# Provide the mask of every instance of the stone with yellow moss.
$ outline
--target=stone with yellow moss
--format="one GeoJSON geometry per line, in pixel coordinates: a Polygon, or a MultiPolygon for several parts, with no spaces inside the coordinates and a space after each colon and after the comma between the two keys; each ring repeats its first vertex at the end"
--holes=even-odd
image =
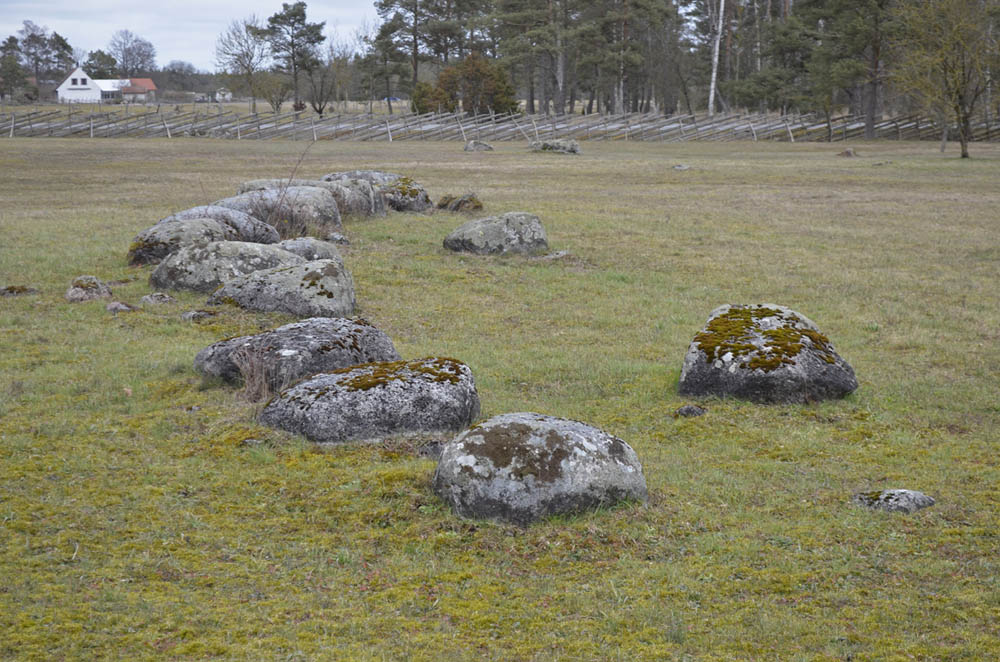
{"type": "Polygon", "coordinates": [[[320,374],[284,390],[267,404],[259,417],[262,424],[302,435],[317,443],[341,443],[351,441],[377,441],[394,434],[454,433],[469,426],[479,416],[480,404],[470,367],[460,361],[443,357],[430,357],[412,361],[376,362],[320,374]]]}
{"type": "Polygon", "coordinates": [[[704,329],[695,336],[685,357],[678,390],[682,395],[734,397],[760,403],[804,403],[844,397],[854,391],[858,385],[853,369],[835,350],[829,339],[805,316],[784,306],[772,304],[755,305],[724,305],[713,311],[704,329]]]}
{"type": "Polygon", "coordinates": [[[582,422],[528,412],[498,415],[464,432],[443,447],[433,483],[435,492],[461,516],[479,519],[490,519],[525,525],[545,516],[576,512],[629,500],[643,502],[647,501],[647,488],[641,465],[635,452],[626,442],[582,422]]]}

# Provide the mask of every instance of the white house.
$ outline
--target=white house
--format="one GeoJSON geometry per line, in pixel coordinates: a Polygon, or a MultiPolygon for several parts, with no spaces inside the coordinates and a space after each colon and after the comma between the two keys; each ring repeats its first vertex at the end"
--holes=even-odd
{"type": "Polygon", "coordinates": [[[156,91],[156,86],[149,78],[133,79],[92,79],[82,68],[78,67],[57,88],[58,101],[68,103],[96,103],[100,101],[151,101],[156,91]]]}

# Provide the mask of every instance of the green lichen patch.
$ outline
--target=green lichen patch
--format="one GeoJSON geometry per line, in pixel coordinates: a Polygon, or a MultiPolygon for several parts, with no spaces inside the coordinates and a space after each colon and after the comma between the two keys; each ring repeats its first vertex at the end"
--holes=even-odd
{"type": "Polygon", "coordinates": [[[422,189],[417,185],[413,179],[407,176],[402,176],[395,182],[389,188],[391,192],[397,195],[408,198],[417,198],[421,195],[422,189]]]}
{"type": "Polygon", "coordinates": [[[458,384],[461,378],[463,364],[456,360],[443,357],[436,357],[410,361],[382,362],[364,364],[335,371],[331,374],[347,374],[358,371],[362,372],[339,384],[348,391],[364,391],[384,386],[394,381],[407,382],[418,380],[430,381],[436,383],[458,384]]]}
{"type": "Polygon", "coordinates": [[[804,322],[794,314],[764,306],[734,306],[727,311],[711,319],[704,330],[695,336],[694,342],[705,355],[707,363],[713,363],[731,354],[731,360],[741,368],[769,372],[794,363],[794,359],[808,346],[826,363],[835,363],[836,358],[828,338],[819,332],[804,327],[804,322]],[[779,326],[767,329],[761,328],[761,321],[775,317],[779,326]]]}

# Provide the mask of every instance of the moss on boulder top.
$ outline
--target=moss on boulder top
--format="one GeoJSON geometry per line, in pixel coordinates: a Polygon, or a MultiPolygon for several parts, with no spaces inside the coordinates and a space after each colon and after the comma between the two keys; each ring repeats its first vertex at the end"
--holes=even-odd
{"type": "Polygon", "coordinates": [[[499,415],[464,432],[443,447],[434,479],[434,489],[459,515],[472,518],[492,519],[524,525],[549,515],[579,511],[624,500],[647,501],[647,489],[641,465],[633,449],[623,441],[585,423],[528,412],[499,415]]]}
{"type": "Polygon", "coordinates": [[[455,359],[433,357],[412,361],[397,361],[365,364],[317,375],[283,391],[266,406],[259,419],[263,424],[300,434],[316,442],[337,443],[355,440],[378,440],[390,435],[413,433],[453,433],[465,428],[479,415],[480,404],[471,371],[468,366],[455,359]]]}
{"type": "Polygon", "coordinates": [[[704,329],[694,337],[684,361],[679,388],[680,394],[730,396],[757,402],[806,402],[842,397],[854,391],[858,386],[852,367],[836,353],[830,340],[806,317],[784,306],[764,304],[760,305],[725,305],[713,311],[704,329]]]}

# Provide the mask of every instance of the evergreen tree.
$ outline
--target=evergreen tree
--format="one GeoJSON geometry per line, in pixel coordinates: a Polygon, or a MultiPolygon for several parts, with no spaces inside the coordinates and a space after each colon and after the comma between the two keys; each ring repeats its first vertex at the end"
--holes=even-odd
{"type": "Polygon", "coordinates": [[[272,54],[281,65],[282,70],[291,75],[295,110],[304,108],[299,92],[299,75],[316,57],[317,48],[326,39],[322,32],[325,22],[309,23],[306,19],[306,3],[301,1],[293,4],[283,3],[281,11],[268,18],[268,26],[264,28],[254,28],[255,34],[267,40],[270,45],[272,54]]]}

